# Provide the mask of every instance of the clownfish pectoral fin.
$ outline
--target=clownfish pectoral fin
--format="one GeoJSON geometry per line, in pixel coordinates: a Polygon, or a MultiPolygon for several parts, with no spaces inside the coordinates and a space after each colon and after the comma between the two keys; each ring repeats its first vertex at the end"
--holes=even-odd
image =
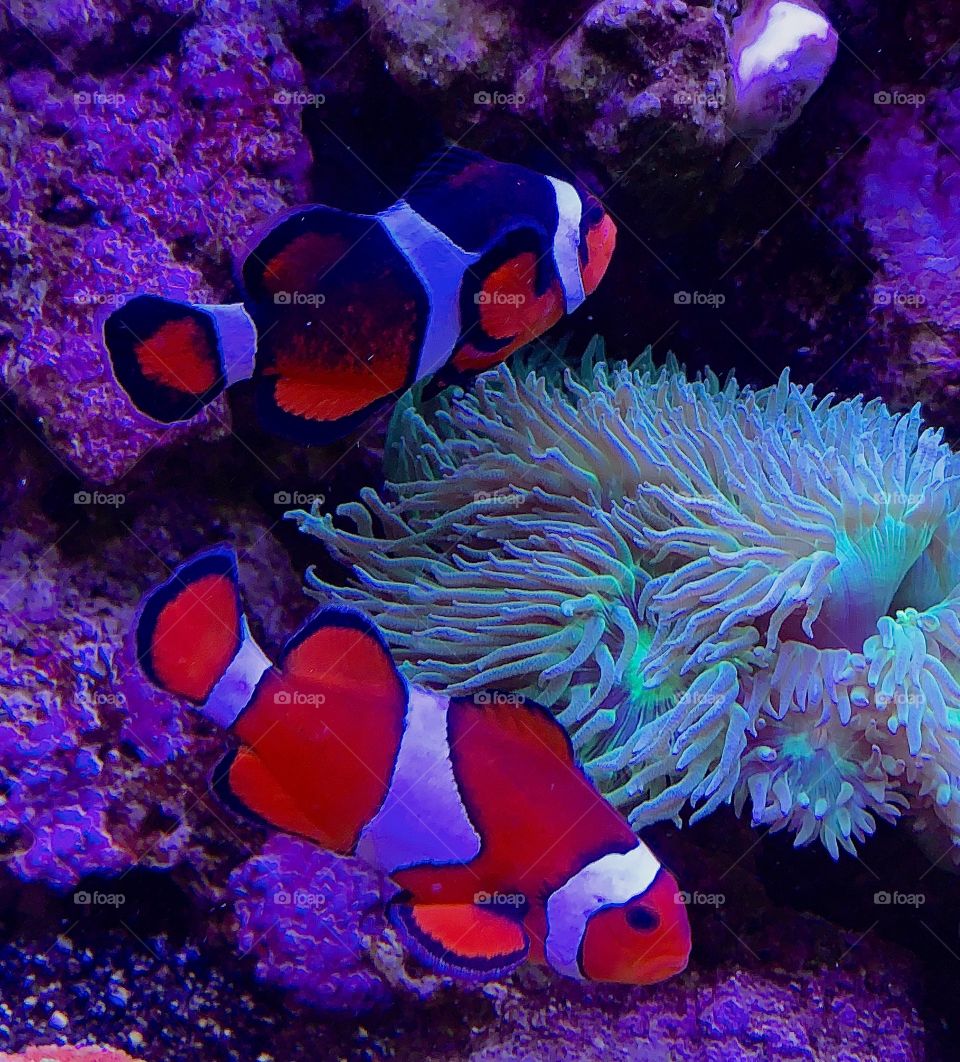
{"type": "Polygon", "coordinates": [[[512,230],[482,255],[466,277],[460,294],[461,336],[450,362],[453,369],[462,374],[481,372],[502,361],[522,346],[535,340],[562,318],[565,306],[564,286],[555,266],[545,234],[531,227],[512,230]]]}
{"type": "Polygon", "coordinates": [[[456,144],[449,144],[438,149],[425,159],[416,172],[406,193],[405,198],[415,193],[426,194],[446,185],[460,177],[468,167],[491,168],[495,169],[499,164],[484,155],[456,144]]]}
{"type": "Polygon", "coordinates": [[[116,379],[138,409],[152,419],[166,423],[189,420],[233,382],[252,376],[256,351],[256,329],[242,304],[203,306],[150,295],[138,295],[112,312],[103,324],[103,336],[116,379]]]}
{"type": "Polygon", "coordinates": [[[421,962],[442,974],[478,981],[497,980],[509,974],[526,960],[529,950],[529,938],[518,920],[479,904],[406,904],[398,902],[390,904],[387,909],[388,916],[408,951],[421,962]]]}
{"type": "Polygon", "coordinates": [[[197,704],[204,704],[244,644],[246,628],[239,591],[236,555],[232,549],[219,547],[200,554],[181,566],[146,598],[142,606],[136,630],[137,659],[150,681],[161,689],[197,704]]]}
{"type": "Polygon", "coordinates": [[[328,697],[367,697],[381,700],[401,722],[406,704],[406,687],[382,634],[377,626],[361,612],[352,609],[336,607],[323,607],[314,612],[285,645],[280,658],[280,668],[286,680],[320,685],[328,697]]]}

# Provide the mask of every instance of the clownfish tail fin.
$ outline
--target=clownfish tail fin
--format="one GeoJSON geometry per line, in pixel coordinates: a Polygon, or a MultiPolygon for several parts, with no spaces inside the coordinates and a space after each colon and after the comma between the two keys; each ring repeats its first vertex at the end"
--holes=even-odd
{"type": "Polygon", "coordinates": [[[269,663],[249,635],[240,597],[236,554],[231,548],[218,547],[199,554],[176,569],[167,580],[150,593],[141,607],[136,633],[137,660],[151,682],[165,691],[204,707],[218,721],[228,725],[243,707],[252,690],[239,688],[226,691],[227,696],[210,697],[228,672],[244,671],[236,677],[248,686],[258,679],[269,663]],[[236,668],[234,661],[250,655],[250,646],[259,658],[258,667],[236,668]]]}
{"type": "Polygon", "coordinates": [[[138,295],[126,301],[106,318],[103,325],[103,338],[116,380],[141,412],[158,422],[169,423],[191,419],[231,384],[253,375],[256,347],[256,328],[242,304],[204,306],[151,295],[138,295]]]}

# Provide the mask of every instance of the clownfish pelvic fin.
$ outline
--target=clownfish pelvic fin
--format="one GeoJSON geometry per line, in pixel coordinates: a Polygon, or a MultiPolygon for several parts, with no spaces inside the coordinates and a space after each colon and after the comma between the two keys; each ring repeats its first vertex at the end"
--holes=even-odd
{"type": "Polygon", "coordinates": [[[479,892],[475,903],[429,903],[407,904],[397,900],[387,906],[387,915],[392,925],[398,932],[407,950],[421,962],[446,975],[477,981],[497,980],[506,976],[527,960],[531,942],[519,919],[487,907],[487,894],[479,892]]]}

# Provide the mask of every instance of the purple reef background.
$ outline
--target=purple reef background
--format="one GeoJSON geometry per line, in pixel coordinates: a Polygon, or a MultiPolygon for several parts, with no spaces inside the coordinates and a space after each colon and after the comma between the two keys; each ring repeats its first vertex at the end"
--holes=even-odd
{"type": "Polygon", "coordinates": [[[235,296],[234,265],[273,214],[307,200],[372,212],[394,201],[429,155],[450,141],[592,184],[618,221],[619,247],[607,279],[585,308],[556,330],[577,350],[598,331],[614,355],[675,351],[682,361],[765,386],[786,366],[819,391],[878,396],[900,409],[922,400],[927,418],[960,440],[960,14],[944,3],[831,0],[821,5],[840,38],[834,63],[811,57],[815,93],[777,73],[751,111],[736,93],[734,19],[769,6],[768,0],[576,0],[548,5],[500,0],[193,0],[14,0],[0,9],[0,434],[8,468],[0,483],[0,1052],[43,1045],[111,1045],[138,1059],[768,1059],[918,1060],[950,1057],[957,1041],[960,946],[957,878],[927,863],[906,832],[882,829],[859,859],[839,862],[753,830],[725,810],[694,829],[655,828],[649,839],[689,892],[695,950],[685,975],[649,989],[580,985],[527,968],[504,983],[465,990],[413,967],[383,923],[382,902],[392,887],[365,868],[241,817],[209,788],[230,741],[182,705],[142,686],[129,637],[140,596],[195,550],[226,540],[237,545],[255,635],[274,652],[310,610],[300,575],[317,557],[282,515],[316,496],[328,511],[379,479],[384,417],[337,444],[304,452],[263,434],[242,386],[188,426],[161,427],[139,415],[113,381],[97,332],[105,314],[133,290],[214,302],[235,296]]]}

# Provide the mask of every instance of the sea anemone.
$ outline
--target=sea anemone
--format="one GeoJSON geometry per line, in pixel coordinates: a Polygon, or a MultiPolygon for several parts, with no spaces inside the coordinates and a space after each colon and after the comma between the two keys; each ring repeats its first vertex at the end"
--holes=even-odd
{"type": "Polygon", "coordinates": [[[579,374],[498,369],[479,378],[468,392],[448,392],[429,416],[409,399],[393,421],[386,487],[338,509],[338,522],[316,509],[289,514],[352,571],[351,586],[334,586],[308,573],[312,594],[360,606],[379,622],[410,677],[459,694],[496,686],[539,700],[556,712],[597,786],[639,826],[661,819],[701,818],[725,803],[749,809],[754,824],[793,831],[798,845],[818,838],[834,856],[909,811],[925,831],[960,845],[960,571],[953,548],[960,462],[936,430],[922,427],[919,409],[896,415],[878,401],[819,399],[784,376],[761,391],[707,374],[691,381],[673,359],[656,369],[647,353],[634,366],[607,364],[595,342],[579,374]]]}

